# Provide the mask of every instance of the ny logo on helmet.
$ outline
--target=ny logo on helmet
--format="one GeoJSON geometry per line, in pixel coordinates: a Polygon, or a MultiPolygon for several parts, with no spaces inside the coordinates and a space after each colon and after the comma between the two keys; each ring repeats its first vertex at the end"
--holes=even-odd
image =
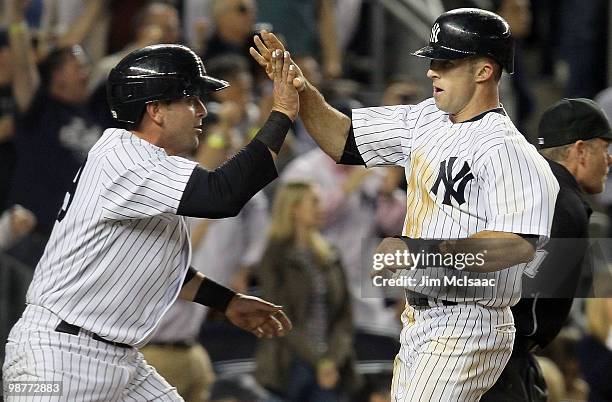
{"type": "Polygon", "coordinates": [[[447,205],[451,205],[451,198],[454,198],[458,205],[465,203],[465,189],[468,181],[474,178],[473,174],[470,171],[470,167],[466,161],[460,171],[453,177],[452,174],[453,166],[458,157],[452,157],[447,161],[440,162],[440,167],[438,176],[433,186],[430,191],[436,196],[440,184],[443,183],[444,187],[444,197],[442,203],[447,205]],[[455,191],[455,185],[458,183],[457,189],[455,191]]]}
{"type": "Polygon", "coordinates": [[[440,31],[440,28],[438,23],[435,23],[432,28],[430,39],[431,44],[432,43],[434,43],[438,42],[438,35],[440,31]]]}

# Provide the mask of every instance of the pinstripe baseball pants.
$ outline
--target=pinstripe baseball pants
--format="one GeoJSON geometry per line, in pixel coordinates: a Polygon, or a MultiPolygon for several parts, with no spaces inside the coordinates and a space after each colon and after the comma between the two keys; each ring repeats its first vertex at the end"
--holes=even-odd
{"type": "Polygon", "coordinates": [[[408,305],[402,316],[403,327],[400,337],[401,348],[394,362],[394,372],[392,384],[392,402],[453,401],[478,401],[484,392],[492,386],[500,375],[511,355],[515,332],[513,317],[509,307],[495,308],[486,307],[475,303],[461,303],[455,306],[413,307],[408,305]]]}
{"type": "Polygon", "coordinates": [[[77,335],[56,332],[55,328],[62,319],[43,307],[28,305],[19,321],[11,330],[6,347],[6,356],[3,368],[3,377],[5,398],[7,402],[20,401],[184,401],[175,389],[148,364],[136,348],[123,348],[97,341],[84,331],[77,335]],[[62,388],[61,395],[47,396],[33,395],[25,396],[7,395],[8,383],[17,381],[60,381],[62,388]]]}

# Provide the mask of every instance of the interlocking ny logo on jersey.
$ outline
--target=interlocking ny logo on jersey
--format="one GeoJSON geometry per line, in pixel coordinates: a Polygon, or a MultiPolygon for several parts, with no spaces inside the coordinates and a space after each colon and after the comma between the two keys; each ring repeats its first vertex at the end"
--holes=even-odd
{"type": "Polygon", "coordinates": [[[434,43],[438,42],[438,35],[440,31],[440,28],[438,23],[435,23],[432,28],[430,39],[431,44],[432,43],[434,43]]]}
{"type": "Polygon", "coordinates": [[[440,183],[444,183],[444,198],[442,204],[451,205],[451,198],[454,198],[458,205],[462,205],[465,201],[465,188],[469,180],[473,179],[474,177],[470,171],[470,167],[466,161],[460,171],[453,177],[452,174],[454,164],[458,157],[452,157],[447,161],[440,162],[440,167],[438,176],[431,190],[430,191],[435,195],[437,195],[440,183]],[[457,186],[455,191],[456,184],[457,186]]]}

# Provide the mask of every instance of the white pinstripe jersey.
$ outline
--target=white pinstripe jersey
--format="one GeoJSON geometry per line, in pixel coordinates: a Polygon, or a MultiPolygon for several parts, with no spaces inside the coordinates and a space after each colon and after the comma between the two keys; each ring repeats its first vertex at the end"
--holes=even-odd
{"type": "Polygon", "coordinates": [[[177,156],[168,156],[164,150],[122,129],[108,129],[90,151],[86,162],[75,178],[76,189],[68,193],[44,254],[36,268],[27,296],[27,302],[47,308],[69,323],[98,334],[108,340],[139,346],[144,343],[162,316],[178,295],[191,258],[189,235],[184,218],[176,215],[182,194],[196,163],[177,156]]]}
{"type": "MultiPolygon", "coordinates": [[[[431,97],[419,104],[355,109],[351,117],[357,146],[367,166],[399,165],[405,168],[408,185],[407,198],[407,212],[402,235],[414,238],[437,239],[465,238],[484,230],[539,235],[542,241],[549,236],[558,184],[545,160],[521,134],[505,114],[491,111],[467,122],[452,123],[448,114],[438,109],[431,97]]],[[[412,271],[408,273],[420,283],[421,277],[440,278],[453,276],[475,278],[496,278],[496,287],[459,287],[450,285],[417,287],[411,289],[430,296],[455,301],[474,301],[491,306],[514,305],[520,299],[522,264],[492,273],[474,273],[445,268],[431,268],[412,271]]]]}

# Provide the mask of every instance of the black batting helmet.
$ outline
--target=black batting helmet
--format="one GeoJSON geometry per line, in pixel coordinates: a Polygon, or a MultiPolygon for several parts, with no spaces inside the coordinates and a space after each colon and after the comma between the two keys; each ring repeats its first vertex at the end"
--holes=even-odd
{"type": "Polygon", "coordinates": [[[143,113],[146,104],[154,101],[173,100],[191,96],[201,96],[205,93],[220,90],[229,86],[228,82],[207,76],[202,60],[190,49],[182,45],[166,44],[159,44],[145,47],[132,52],[125,57],[111,70],[107,82],[107,98],[113,118],[119,121],[129,123],[138,123],[143,113]]]}
{"type": "Polygon", "coordinates": [[[475,8],[460,8],[443,13],[437,19],[432,27],[429,45],[422,48],[412,54],[416,56],[442,60],[457,59],[473,56],[488,56],[497,62],[511,75],[514,71],[514,41],[508,24],[503,18],[492,12],[475,8]]]}

